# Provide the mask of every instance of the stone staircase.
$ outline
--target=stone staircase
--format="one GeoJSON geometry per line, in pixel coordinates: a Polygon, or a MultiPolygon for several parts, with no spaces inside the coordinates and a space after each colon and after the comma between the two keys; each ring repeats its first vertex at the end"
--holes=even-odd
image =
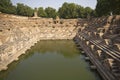
{"type": "MultiPolygon", "coordinates": [[[[78,32],[75,38],[75,39],[79,39],[82,43],[80,45],[82,46],[84,43],[86,46],[91,51],[86,51],[86,52],[88,55],[92,53],[95,57],[97,59],[103,64],[100,68],[101,68],[105,67],[106,71],[107,69],[109,73],[115,78],[117,78],[114,80],[120,80],[120,17],[119,15],[115,15],[115,16],[104,17],[98,18],[93,19],[89,21],[87,20],[80,23],[81,22],[77,22],[80,24],[78,25],[79,29],[78,32]]],[[[113,80],[113,78],[109,79],[111,78],[108,79],[107,76],[106,76],[105,80],[106,79],[109,80],[113,80]]],[[[84,50],[87,48],[83,47],[83,51],[84,50]]],[[[104,74],[106,75],[110,75],[106,73],[104,74]]],[[[98,70],[101,74],[101,70],[100,72],[98,68],[98,70]]],[[[102,75],[104,78],[105,76],[102,75]]],[[[96,67],[98,65],[97,63],[96,67]]],[[[93,62],[94,64],[94,61],[93,62]]]]}

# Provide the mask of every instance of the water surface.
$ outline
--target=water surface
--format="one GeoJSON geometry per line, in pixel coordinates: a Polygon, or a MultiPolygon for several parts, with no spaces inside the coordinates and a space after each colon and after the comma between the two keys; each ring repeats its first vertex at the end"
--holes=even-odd
{"type": "Polygon", "coordinates": [[[42,41],[38,42],[35,46],[31,47],[31,49],[27,51],[26,50],[26,54],[21,56],[19,60],[10,64],[8,70],[0,72],[0,80],[100,80],[99,75],[94,72],[90,70],[89,66],[90,66],[84,59],[84,55],[81,55],[80,52],[76,47],[73,41],[70,41],[67,40],[63,41],[42,41]]]}

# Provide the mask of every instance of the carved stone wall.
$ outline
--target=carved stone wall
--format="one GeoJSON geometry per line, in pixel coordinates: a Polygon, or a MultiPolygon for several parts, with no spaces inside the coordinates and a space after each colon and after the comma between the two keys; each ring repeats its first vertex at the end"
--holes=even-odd
{"type": "Polygon", "coordinates": [[[81,45],[83,49],[90,58],[91,62],[97,67],[97,69],[102,76],[106,79],[104,80],[120,80],[120,15],[115,15],[113,16],[104,17],[98,18],[94,18],[90,20],[78,20],[77,25],[79,28],[78,32],[75,39],[76,39],[77,43],[81,45]]]}
{"type": "Polygon", "coordinates": [[[59,23],[55,23],[53,19],[49,18],[50,19],[40,18],[24,17],[12,15],[5,14],[1,13],[0,16],[0,71],[3,70],[7,69],[7,65],[14,61],[14,60],[18,60],[18,57],[22,54],[24,54],[27,49],[31,49],[29,48],[39,41],[42,40],[46,40],[51,39],[49,40],[60,39],[73,39],[73,38],[76,34],[76,30],[74,30],[76,26],[75,27],[76,22],[77,21],[73,19],[67,20],[60,20],[59,23]]]}

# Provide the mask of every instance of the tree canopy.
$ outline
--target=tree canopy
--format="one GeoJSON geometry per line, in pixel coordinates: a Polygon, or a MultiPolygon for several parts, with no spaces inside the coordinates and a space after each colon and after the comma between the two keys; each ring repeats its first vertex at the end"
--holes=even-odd
{"type": "Polygon", "coordinates": [[[97,0],[97,2],[96,9],[95,9],[97,13],[98,16],[106,16],[111,14],[111,13],[115,15],[118,14],[120,14],[120,0],[97,0]]]}
{"type": "Polygon", "coordinates": [[[44,9],[42,8],[44,7],[39,7],[38,10],[38,16],[41,17],[47,17],[47,15],[44,9]]]}
{"type": "Polygon", "coordinates": [[[59,8],[58,12],[60,17],[63,18],[85,18],[88,16],[86,15],[91,15],[91,13],[93,10],[89,7],[84,8],[84,7],[81,6],[74,3],[69,3],[65,2],[62,6],[62,7],[59,8]]]}
{"type": "Polygon", "coordinates": [[[16,7],[12,5],[12,4],[10,0],[0,0],[0,11],[4,13],[12,14],[16,14],[16,7]]]}
{"type": "Polygon", "coordinates": [[[34,10],[30,7],[26,5],[19,3],[17,5],[17,10],[16,10],[18,15],[27,16],[33,16],[34,10]]]}
{"type": "MultiPolygon", "coordinates": [[[[63,4],[58,10],[58,11],[55,9],[51,7],[48,7],[44,9],[43,7],[39,7],[37,10],[38,14],[39,17],[54,18],[56,18],[56,16],[60,16],[58,17],[67,19],[72,18],[87,18],[87,16],[91,16],[94,17],[98,16],[98,17],[110,15],[112,13],[114,15],[119,15],[120,13],[120,0],[97,0],[97,2],[96,9],[94,10],[89,7],[84,7],[80,5],[73,3],[66,3],[68,2],[63,3],[63,4]]],[[[28,6],[21,3],[18,3],[15,7],[12,3],[11,0],[0,0],[0,12],[11,14],[22,15],[22,16],[26,16],[30,17],[34,15],[33,14],[35,10],[28,6]]]]}
{"type": "MultiPolygon", "coordinates": [[[[74,3],[69,3],[65,2],[62,6],[62,8],[61,6],[57,12],[56,9],[52,8],[53,7],[48,7],[44,9],[42,8],[44,7],[39,7],[37,13],[38,11],[38,16],[40,17],[53,18],[57,18],[55,17],[59,15],[60,17],[61,18],[67,18],[65,19],[70,18],[85,18],[88,16],[86,15],[91,15],[91,13],[95,10],[93,10],[89,7],[84,8],[84,7],[81,6],[74,3]]],[[[28,16],[30,17],[33,16],[34,11],[35,10],[30,7],[21,3],[17,3],[17,6],[14,6],[11,2],[11,0],[1,0],[0,3],[0,11],[4,13],[17,14],[17,15],[28,16]]],[[[94,14],[93,15],[94,17],[94,14]]]]}
{"type": "Polygon", "coordinates": [[[50,7],[46,7],[48,8],[45,8],[45,13],[46,11],[47,18],[56,18],[57,14],[56,9],[50,7]]]}

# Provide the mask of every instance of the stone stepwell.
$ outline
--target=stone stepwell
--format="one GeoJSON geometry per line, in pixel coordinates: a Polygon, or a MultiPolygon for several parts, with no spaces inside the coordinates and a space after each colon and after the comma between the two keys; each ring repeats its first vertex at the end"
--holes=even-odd
{"type": "Polygon", "coordinates": [[[0,71],[2,70],[6,70],[8,65],[9,64],[14,61],[17,60],[20,55],[24,54],[27,49],[31,49],[29,48],[34,45],[37,41],[44,40],[65,39],[73,39],[73,38],[76,34],[75,28],[76,22],[78,20],[74,19],[70,19],[64,20],[65,19],[59,20],[54,20],[51,18],[39,18],[25,17],[12,15],[0,13],[0,71]]]}
{"type": "Polygon", "coordinates": [[[108,80],[120,80],[120,16],[118,15],[114,15],[116,16],[102,17],[97,19],[97,18],[89,20],[78,20],[77,25],[79,28],[77,34],[74,39],[76,43],[79,48],[84,50],[84,53],[86,53],[90,60],[96,68],[97,70],[103,78],[103,79],[108,80]]]}
{"type": "Polygon", "coordinates": [[[59,19],[57,16],[57,19],[48,18],[30,17],[25,17],[13,15],[6,14],[0,13],[0,72],[1,70],[5,70],[9,67],[6,66],[14,61],[18,60],[19,56],[26,53],[24,52],[32,47],[30,46],[34,46],[34,44],[41,40],[53,40],[60,39],[58,40],[67,39],[74,39],[75,43],[76,43],[78,48],[83,50],[82,53],[87,55],[87,60],[91,61],[92,63],[91,69],[92,68],[96,69],[105,80],[120,80],[120,16],[118,15],[106,17],[97,18],[85,19],[59,19]]]}

